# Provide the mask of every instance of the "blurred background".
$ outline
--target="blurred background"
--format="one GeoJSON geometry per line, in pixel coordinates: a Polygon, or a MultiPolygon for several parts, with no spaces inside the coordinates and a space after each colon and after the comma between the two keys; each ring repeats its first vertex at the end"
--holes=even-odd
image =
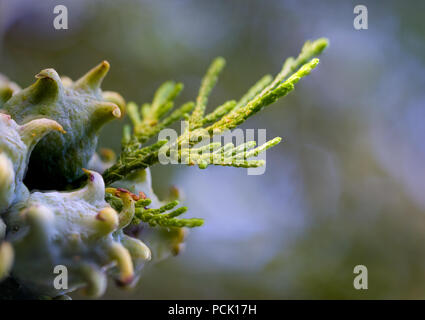
{"type": "MultiPolygon", "coordinates": [[[[156,166],[152,169],[155,190],[164,197],[172,184],[183,190],[189,210],[185,217],[205,218],[205,225],[192,231],[187,241],[186,251],[178,256],[147,267],[138,287],[131,291],[122,291],[110,285],[105,298],[122,299],[227,299],[425,298],[425,40],[425,2],[367,1],[293,1],[215,0],[110,1],[64,0],[56,1],[0,0],[0,71],[24,87],[32,83],[35,74],[48,66],[75,79],[106,58],[111,64],[111,70],[103,85],[103,89],[119,91],[128,101],[149,102],[156,88],[166,80],[182,81],[186,86],[178,102],[195,99],[202,75],[213,58],[220,55],[227,59],[227,66],[210,100],[210,109],[227,100],[240,97],[253,83],[266,73],[277,73],[286,57],[297,55],[305,40],[327,36],[332,44],[321,57],[321,64],[311,75],[300,82],[295,91],[244,124],[243,128],[267,128],[268,139],[281,135],[285,141],[267,152],[266,174],[250,177],[244,169],[210,167],[206,170],[182,166],[156,166]],[[59,4],[67,5],[69,16],[69,30],[54,30],[53,25],[53,7],[59,4]],[[353,7],[358,4],[367,5],[369,15],[369,30],[353,29],[353,7]],[[369,290],[353,289],[353,267],[360,264],[367,266],[369,274],[369,290]]],[[[116,121],[103,130],[99,145],[119,151],[122,122],[116,121]]]]}

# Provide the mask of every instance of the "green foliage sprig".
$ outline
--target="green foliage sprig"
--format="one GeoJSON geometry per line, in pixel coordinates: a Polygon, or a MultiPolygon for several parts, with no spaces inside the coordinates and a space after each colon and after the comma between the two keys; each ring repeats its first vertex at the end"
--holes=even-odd
{"type": "MultiPolygon", "coordinates": [[[[145,198],[146,199],[130,200],[134,202],[134,207],[135,213],[132,222],[133,225],[137,225],[142,222],[146,223],[153,227],[157,226],[162,227],[186,227],[191,228],[201,226],[203,223],[203,219],[195,218],[176,218],[186,212],[188,208],[184,206],[175,209],[179,204],[179,200],[174,200],[158,208],[151,208],[147,207],[151,204],[151,199],[145,198]]],[[[105,195],[105,199],[113,208],[119,212],[123,210],[124,206],[123,200],[118,196],[116,196],[112,190],[114,188],[107,188],[105,195]]]]}
{"type": "Polygon", "coordinates": [[[255,145],[251,141],[239,146],[228,145],[220,146],[215,143],[199,148],[193,147],[205,138],[220,134],[228,130],[233,129],[264,108],[292,91],[299,80],[309,74],[319,64],[319,59],[313,57],[320,54],[328,45],[328,39],[321,38],[311,42],[306,42],[297,58],[289,57],[284,63],[280,72],[274,78],[268,74],[262,78],[237,101],[228,101],[218,107],[209,114],[205,115],[209,95],[217,82],[218,77],[225,64],[225,60],[220,57],[213,61],[201,83],[196,103],[190,102],[184,104],[172,112],[174,101],[183,88],[182,83],[166,82],[156,91],[152,103],[144,104],[140,108],[134,103],[129,103],[127,107],[129,116],[133,125],[133,133],[130,127],[125,126],[122,144],[122,151],[117,163],[104,172],[103,177],[107,185],[124,178],[133,171],[146,168],[158,162],[159,151],[166,152],[172,156],[171,150],[176,146],[178,151],[174,156],[179,160],[191,165],[197,165],[201,168],[206,168],[209,164],[242,167],[256,167],[264,165],[264,161],[248,159],[279,143],[281,139],[278,137],[269,141],[263,145],[253,149],[255,145]],[[184,133],[174,142],[162,140],[145,147],[141,146],[164,128],[183,117],[189,122],[184,133]],[[207,149],[211,152],[200,154],[207,149]],[[161,148],[168,143],[168,148],[161,148]]]}
{"type": "Polygon", "coordinates": [[[157,209],[153,209],[147,208],[143,206],[136,207],[135,214],[136,218],[134,222],[137,224],[141,221],[148,223],[152,227],[156,226],[167,227],[187,227],[191,228],[201,226],[203,223],[203,219],[195,218],[184,218],[178,219],[177,217],[186,212],[188,207],[180,207],[174,210],[173,209],[179,204],[179,200],[174,200],[164,205],[157,209]]]}

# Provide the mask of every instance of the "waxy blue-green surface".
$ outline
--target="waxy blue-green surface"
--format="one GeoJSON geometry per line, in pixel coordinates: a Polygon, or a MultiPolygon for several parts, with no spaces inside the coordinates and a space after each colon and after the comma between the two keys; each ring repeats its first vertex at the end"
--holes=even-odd
{"type": "Polygon", "coordinates": [[[122,229],[126,227],[134,213],[134,208],[123,208],[122,212],[118,213],[109,206],[104,199],[105,188],[102,177],[97,172],[87,171],[89,177],[86,187],[70,192],[33,192],[26,201],[19,202],[12,207],[4,217],[9,229],[6,240],[14,245],[15,257],[15,262],[12,269],[12,275],[28,288],[32,289],[40,294],[55,297],[84,287],[86,294],[96,297],[102,295],[107,285],[106,275],[110,274],[122,285],[131,285],[136,279],[145,261],[150,260],[150,249],[140,241],[123,234],[122,229]],[[53,287],[54,279],[58,276],[54,272],[54,268],[59,265],[66,266],[68,273],[68,289],[53,287]]]}
{"type": "Polygon", "coordinates": [[[18,124],[23,124],[34,119],[45,117],[57,121],[65,130],[67,134],[51,133],[42,140],[34,150],[28,170],[27,181],[30,188],[45,189],[62,189],[83,175],[82,168],[86,167],[96,148],[100,128],[107,122],[115,118],[121,117],[123,106],[120,100],[108,94],[104,96],[100,88],[101,82],[109,69],[109,65],[106,60],[75,82],[71,82],[68,78],[62,82],[60,77],[54,69],[44,69],[36,76],[37,80],[33,85],[17,92],[4,104],[3,108],[18,124]]]}
{"type": "Polygon", "coordinates": [[[45,135],[54,130],[63,132],[62,128],[57,122],[47,119],[39,119],[31,121],[22,126],[18,125],[10,116],[0,113],[0,206],[0,214],[6,210],[12,203],[24,198],[28,196],[28,191],[23,182],[24,177],[32,150],[35,146],[45,135]]]}

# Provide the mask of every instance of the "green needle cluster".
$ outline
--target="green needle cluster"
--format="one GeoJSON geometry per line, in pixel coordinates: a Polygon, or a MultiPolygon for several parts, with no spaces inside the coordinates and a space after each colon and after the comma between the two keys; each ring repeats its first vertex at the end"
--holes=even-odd
{"type": "Polygon", "coordinates": [[[314,41],[306,41],[298,57],[286,59],[281,70],[274,78],[270,75],[266,75],[253,85],[240,99],[227,101],[205,115],[208,98],[217,82],[219,76],[225,65],[225,60],[219,56],[213,61],[202,80],[196,102],[187,102],[173,111],[174,101],[183,88],[182,84],[169,81],[165,83],[157,90],[151,103],[144,104],[140,107],[132,102],[127,105],[128,114],[133,124],[133,130],[128,126],[124,128],[123,146],[121,154],[116,164],[104,172],[103,176],[107,185],[124,178],[135,171],[149,167],[159,162],[159,156],[161,152],[176,159],[180,163],[198,166],[203,169],[210,165],[230,166],[247,168],[262,166],[265,162],[261,160],[253,160],[248,158],[254,157],[280,142],[281,138],[277,137],[256,148],[254,141],[248,141],[238,146],[231,144],[222,145],[215,143],[209,143],[201,147],[195,147],[200,142],[235,128],[260,111],[265,107],[272,104],[292,91],[299,80],[309,74],[319,64],[319,59],[315,58],[327,47],[329,41],[323,37],[314,41]],[[148,146],[142,145],[172,123],[185,118],[187,125],[185,130],[176,141],[160,140],[148,146]]]}

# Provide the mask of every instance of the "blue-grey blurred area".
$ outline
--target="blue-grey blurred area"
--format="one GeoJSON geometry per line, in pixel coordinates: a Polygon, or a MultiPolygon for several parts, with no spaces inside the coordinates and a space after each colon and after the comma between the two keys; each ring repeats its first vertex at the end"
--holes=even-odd
{"type": "MultiPolygon", "coordinates": [[[[154,186],[160,196],[166,196],[170,185],[175,185],[183,190],[188,211],[185,216],[205,218],[205,226],[191,231],[183,254],[146,268],[139,286],[131,291],[122,291],[111,285],[105,298],[124,299],[166,299],[209,298],[234,299],[425,298],[425,1],[365,1],[278,1],[230,0],[94,1],[80,0],[64,1],[0,0],[0,71],[22,86],[30,85],[39,70],[50,67],[75,79],[105,58],[111,63],[111,70],[103,85],[105,89],[119,91],[128,101],[149,102],[155,89],[165,80],[183,81],[186,86],[178,102],[195,99],[202,76],[211,60],[218,55],[226,58],[227,66],[209,102],[209,109],[239,96],[264,74],[277,72],[285,58],[298,53],[305,40],[321,37],[329,37],[331,45],[322,56],[318,68],[308,77],[299,82],[295,91],[245,123],[242,128],[267,128],[267,137],[283,136],[285,142],[267,151],[267,166],[264,175],[249,176],[245,169],[214,167],[202,170],[193,167],[156,165],[153,169],[154,186]],[[53,6],[64,3],[68,8],[69,30],[53,29],[53,6]],[[353,8],[357,4],[367,5],[369,15],[368,30],[355,30],[353,8]],[[368,290],[354,290],[353,284],[355,265],[365,265],[368,269],[368,290]]],[[[103,130],[99,145],[119,151],[122,122],[116,121],[103,130]]]]}

